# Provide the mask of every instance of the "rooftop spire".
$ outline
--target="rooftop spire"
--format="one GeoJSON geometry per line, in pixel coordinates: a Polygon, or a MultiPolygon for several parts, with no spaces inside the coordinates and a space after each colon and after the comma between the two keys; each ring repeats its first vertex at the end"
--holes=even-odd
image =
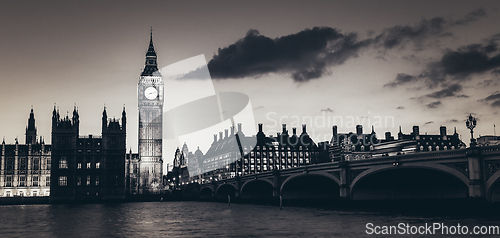
{"type": "Polygon", "coordinates": [[[154,48],[153,41],[153,31],[151,26],[150,33],[150,41],[147,53],[146,52],[146,57],[145,66],[143,71],[140,76],[148,76],[159,75],[158,71],[157,62],[157,56],[154,48]]]}

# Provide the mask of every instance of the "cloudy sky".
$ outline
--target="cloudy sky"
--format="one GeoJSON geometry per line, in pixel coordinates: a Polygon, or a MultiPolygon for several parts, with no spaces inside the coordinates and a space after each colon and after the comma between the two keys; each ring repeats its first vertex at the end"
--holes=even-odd
{"type": "MultiPolygon", "coordinates": [[[[108,109],[108,116],[120,118],[122,108],[125,103],[128,117],[127,147],[137,152],[137,86],[149,40],[149,28],[154,28],[154,41],[160,68],[197,55],[204,54],[217,91],[241,92],[249,96],[257,123],[264,123],[264,132],[273,134],[281,128],[281,123],[297,126],[308,123],[308,131],[316,141],[329,140],[332,124],[338,124],[341,132],[353,131],[356,124],[363,124],[366,131],[373,124],[378,135],[390,130],[394,135],[401,125],[404,133],[410,133],[412,125],[418,125],[422,133],[438,133],[440,125],[446,125],[450,134],[455,126],[465,142],[470,140],[464,121],[469,112],[478,117],[477,135],[493,134],[493,124],[500,124],[500,27],[500,1],[358,1],[351,3],[340,1],[172,1],[125,2],[119,1],[68,3],[64,1],[5,1],[0,9],[0,136],[4,136],[7,143],[14,143],[16,136],[24,143],[24,133],[30,109],[33,104],[39,134],[50,143],[50,121],[52,109],[55,102],[64,116],[76,104],[79,108],[81,121],[80,134],[100,134],[100,120],[104,103],[108,109]]],[[[172,152],[166,151],[165,160],[169,164],[172,152]]]]}

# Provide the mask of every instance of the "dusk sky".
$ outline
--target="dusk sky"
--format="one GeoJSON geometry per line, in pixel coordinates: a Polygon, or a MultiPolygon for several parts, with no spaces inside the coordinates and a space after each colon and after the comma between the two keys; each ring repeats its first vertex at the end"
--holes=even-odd
{"type": "MultiPolygon", "coordinates": [[[[471,136],[465,126],[466,116],[472,113],[479,119],[475,135],[493,135],[493,124],[500,125],[500,1],[494,1],[328,1],[151,1],[143,2],[105,1],[72,2],[62,1],[3,1],[0,8],[0,109],[0,136],[4,136],[6,143],[14,143],[17,136],[22,144],[31,104],[34,109],[38,134],[50,143],[52,109],[55,102],[63,116],[77,104],[80,114],[80,134],[100,135],[102,109],[106,104],[108,116],[119,118],[125,103],[128,118],[127,147],[137,153],[137,86],[149,42],[149,32],[152,25],[154,42],[160,68],[204,53],[216,91],[240,92],[250,96],[256,123],[263,123],[265,134],[274,134],[281,129],[281,122],[299,127],[303,123],[308,124],[308,131],[316,142],[331,139],[331,124],[327,118],[336,118],[340,133],[354,131],[355,124],[363,124],[366,132],[373,123],[377,133],[382,137],[385,130],[397,134],[399,125],[408,134],[413,125],[419,125],[421,133],[437,134],[441,125],[447,126],[450,135],[454,126],[467,144],[471,136]],[[394,118],[388,122],[376,123],[379,118],[394,118]],[[311,125],[308,118],[315,120],[311,125]]],[[[164,164],[172,162],[174,151],[164,151],[164,164]]],[[[197,145],[189,145],[193,151],[197,145]]]]}

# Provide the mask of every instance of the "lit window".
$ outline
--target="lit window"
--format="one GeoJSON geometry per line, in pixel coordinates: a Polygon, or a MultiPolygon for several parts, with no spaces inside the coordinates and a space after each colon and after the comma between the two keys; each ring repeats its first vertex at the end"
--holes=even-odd
{"type": "Polygon", "coordinates": [[[67,186],[67,176],[59,176],[59,186],[67,186]]]}
{"type": "Polygon", "coordinates": [[[95,185],[98,186],[99,186],[99,176],[96,176],[95,179],[95,185]]]}
{"type": "Polygon", "coordinates": [[[7,176],[6,179],[6,185],[4,186],[8,187],[12,187],[12,176],[7,176]]]}
{"type": "Polygon", "coordinates": [[[81,169],[81,163],[77,163],[77,169],[81,169]]]}
{"type": "Polygon", "coordinates": [[[19,179],[20,181],[19,186],[23,187],[26,186],[26,177],[24,176],[20,176],[19,179]]]}
{"type": "Polygon", "coordinates": [[[91,167],[91,163],[89,161],[87,164],[87,169],[90,169],[91,167]]]}
{"type": "Polygon", "coordinates": [[[90,186],[91,182],[90,179],[90,175],[88,175],[87,178],[86,185],[89,186],[90,186]]]}
{"type": "Polygon", "coordinates": [[[77,186],[81,186],[81,176],[77,176],[77,186]]]}
{"type": "Polygon", "coordinates": [[[33,176],[32,181],[33,179],[33,186],[39,186],[39,177],[37,176],[33,176]]]}
{"type": "Polygon", "coordinates": [[[59,161],[59,169],[67,169],[68,167],[68,166],[67,162],[66,157],[61,157],[61,159],[59,161]]]}
{"type": "Polygon", "coordinates": [[[99,169],[100,167],[100,162],[97,162],[96,165],[96,169],[99,169]]]}

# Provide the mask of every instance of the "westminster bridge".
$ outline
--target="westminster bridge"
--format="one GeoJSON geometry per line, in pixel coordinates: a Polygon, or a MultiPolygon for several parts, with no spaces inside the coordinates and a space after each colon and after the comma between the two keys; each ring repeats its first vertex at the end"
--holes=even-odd
{"type": "Polygon", "coordinates": [[[203,199],[227,199],[228,196],[241,199],[311,199],[379,200],[402,199],[422,199],[473,198],[484,199],[490,202],[500,202],[500,146],[490,146],[488,147],[471,147],[464,149],[447,150],[381,157],[361,160],[355,160],[323,163],[246,175],[220,180],[213,180],[196,186],[197,197],[203,199]]]}

